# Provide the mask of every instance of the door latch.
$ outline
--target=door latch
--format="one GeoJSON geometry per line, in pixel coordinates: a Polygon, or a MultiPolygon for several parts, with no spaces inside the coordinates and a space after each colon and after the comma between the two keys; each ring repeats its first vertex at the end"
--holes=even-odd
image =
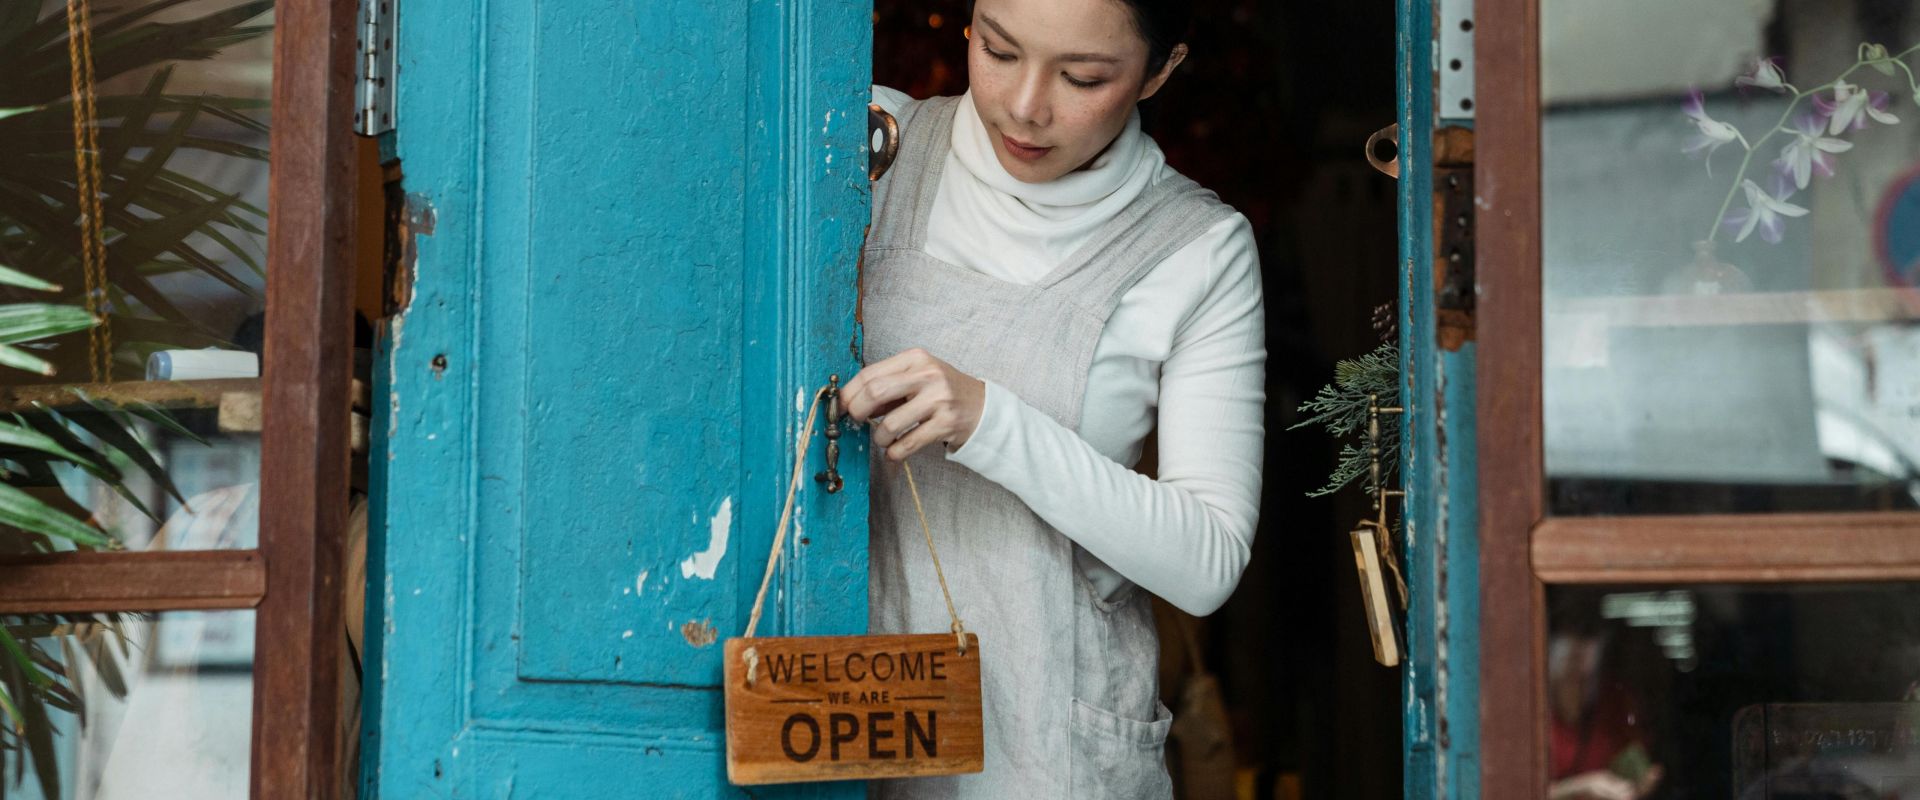
{"type": "Polygon", "coordinates": [[[822,483],[828,493],[837,493],[844,487],[844,481],[837,468],[840,449],[839,441],[842,431],[840,406],[838,400],[838,374],[831,376],[823,399],[827,407],[827,418],[824,436],[826,440],[825,457],[825,468],[814,476],[816,482],[822,483]]]}

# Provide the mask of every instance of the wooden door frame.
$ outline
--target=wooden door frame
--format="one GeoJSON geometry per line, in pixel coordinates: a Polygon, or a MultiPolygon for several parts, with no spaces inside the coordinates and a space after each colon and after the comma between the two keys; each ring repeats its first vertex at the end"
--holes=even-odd
{"type": "Polygon", "coordinates": [[[1481,705],[1482,791],[1484,797],[1545,797],[1548,783],[1545,689],[1545,584],[1920,580],[1920,512],[1604,517],[1549,517],[1546,512],[1542,406],[1540,0],[1476,0],[1477,273],[1479,348],[1476,368],[1481,528],[1481,685],[1516,689],[1483,694],[1481,705]]]}
{"type": "Polygon", "coordinates": [[[258,608],[251,780],[254,798],[342,796],[337,761],[343,639],[342,546],[349,502],[355,176],[356,139],[350,127],[353,116],[356,0],[280,0],[276,7],[273,96],[275,118],[296,123],[272,125],[269,220],[269,282],[263,399],[260,546],[266,558],[266,592],[258,608]]]}
{"type": "Polygon", "coordinates": [[[280,0],[275,9],[269,167],[267,323],[261,385],[264,420],[261,447],[259,545],[258,550],[67,553],[0,559],[0,613],[159,611],[186,609],[256,609],[250,794],[255,798],[339,797],[336,744],[341,682],[341,547],[348,503],[354,174],[352,120],[356,2],[352,0],[280,0]]]}

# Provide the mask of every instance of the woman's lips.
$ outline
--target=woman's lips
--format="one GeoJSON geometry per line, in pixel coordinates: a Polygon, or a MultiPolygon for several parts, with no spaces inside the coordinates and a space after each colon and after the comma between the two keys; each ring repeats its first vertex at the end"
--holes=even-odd
{"type": "Polygon", "coordinates": [[[1025,145],[1003,134],[1003,144],[1008,152],[1015,157],[1027,161],[1035,161],[1047,155],[1053,148],[1049,147],[1037,147],[1025,145]]]}

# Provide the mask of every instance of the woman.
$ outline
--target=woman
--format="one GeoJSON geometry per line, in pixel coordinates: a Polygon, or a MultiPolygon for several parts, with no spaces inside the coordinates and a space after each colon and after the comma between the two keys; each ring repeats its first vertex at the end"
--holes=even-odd
{"type": "Polygon", "coordinates": [[[870,626],[873,632],[939,632],[950,624],[900,463],[909,459],[960,617],[980,636],[987,752],[981,775],[899,781],[875,787],[881,797],[1050,798],[1164,798],[1172,794],[1162,755],[1171,715],[1156,699],[1157,644],[1146,590],[1193,614],[1209,614],[1230,595],[1247,560],[1256,520],[1263,441],[1264,326],[1257,255],[1247,220],[1172,169],[1140,127],[1135,105],[1159,91],[1185,55],[1186,5],[1178,0],[976,0],[969,37],[969,92],[961,97],[914,101],[882,88],[875,95],[902,123],[897,160],[875,188],[874,220],[864,253],[862,292],[866,366],[840,393],[847,415],[873,424],[870,626]],[[1159,480],[1131,471],[1158,410],[1159,480]]]}

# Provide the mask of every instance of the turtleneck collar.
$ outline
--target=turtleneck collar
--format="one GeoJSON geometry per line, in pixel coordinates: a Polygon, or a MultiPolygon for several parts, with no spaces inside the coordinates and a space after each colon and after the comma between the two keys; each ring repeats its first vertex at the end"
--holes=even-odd
{"type": "Polygon", "coordinates": [[[1134,109],[1117,139],[1087,167],[1043,183],[1025,183],[1007,172],[999,161],[969,90],[958,105],[952,130],[951,152],[973,177],[995,191],[1011,197],[1032,212],[1053,219],[1078,216],[1093,206],[1108,206],[1112,200],[1122,207],[1147,186],[1162,159],[1150,138],[1141,133],[1139,111],[1134,109]]]}

